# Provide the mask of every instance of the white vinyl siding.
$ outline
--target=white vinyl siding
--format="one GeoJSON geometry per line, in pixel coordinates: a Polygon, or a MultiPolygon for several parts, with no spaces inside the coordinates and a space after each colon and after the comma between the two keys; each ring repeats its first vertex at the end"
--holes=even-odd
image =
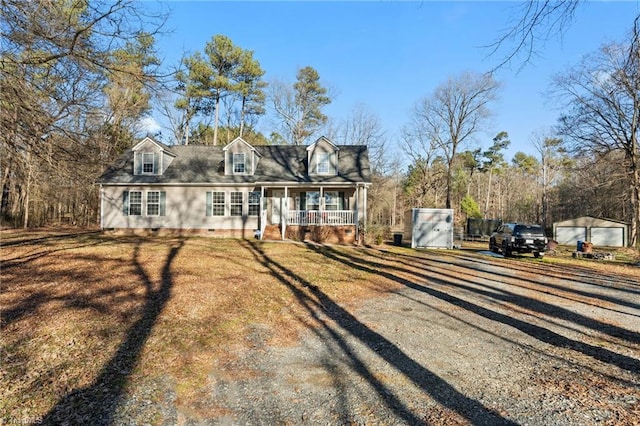
{"type": "MultiPolygon", "coordinates": [[[[212,235],[223,230],[240,229],[259,229],[259,222],[260,216],[248,216],[248,192],[254,189],[250,186],[242,188],[222,187],[174,187],[170,186],[146,187],[142,189],[142,214],[135,216],[124,216],[123,211],[123,192],[133,188],[112,187],[104,187],[104,208],[101,225],[107,229],[111,228],[118,229],[128,228],[151,229],[197,229],[210,231],[214,230],[212,235]],[[146,216],[146,190],[166,191],[166,214],[162,216],[146,216]],[[243,192],[242,216],[230,216],[230,191],[243,192]],[[216,203],[215,211],[221,215],[214,215],[213,198],[212,194],[210,212],[211,216],[205,216],[206,191],[220,192],[221,203],[216,203]]],[[[264,200],[260,199],[261,209],[264,208],[264,200]]]]}

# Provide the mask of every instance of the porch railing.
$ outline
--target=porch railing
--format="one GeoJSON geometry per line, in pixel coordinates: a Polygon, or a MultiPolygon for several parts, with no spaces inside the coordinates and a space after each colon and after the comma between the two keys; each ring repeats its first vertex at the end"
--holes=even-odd
{"type": "Polygon", "coordinates": [[[355,225],[355,212],[350,210],[330,210],[324,211],[302,210],[289,210],[287,214],[287,225],[299,225],[303,226],[312,225],[355,225]]]}

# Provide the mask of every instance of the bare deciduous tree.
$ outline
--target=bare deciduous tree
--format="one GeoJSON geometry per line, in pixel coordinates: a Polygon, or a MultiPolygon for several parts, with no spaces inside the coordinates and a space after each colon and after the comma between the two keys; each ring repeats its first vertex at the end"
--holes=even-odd
{"type": "MultiPolygon", "coordinates": [[[[0,4],[0,27],[2,31],[2,43],[0,49],[0,137],[5,169],[2,178],[2,217],[25,226],[44,224],[33,220],[46,219],[55,204],[65,203],[68,210],[75,210],[75,205],[61,196],[70,192],[70,181],[83,185],[95,178],[105,161],[111,161],[118,150],[110,149],[109,144],[118,144],[122,138],[109,142],[108,127],[136,121],[124,116],[121,101],[125,101],[129,112],[138,117],[145,111],[147,99],[139,90],[153,78],[145,67],[145,61],[152,49],[152,41],[161,23],[161,17],[148,15],[132,0],[72,2],[17,0],[3,0],[0,4]],[[81,171],[91,173],[91,178],[75,179],[81,171]],[[134,40],[144,42],[135,46],[134,40]]],[[[86,198],[83,194],[95,194],[95,188],[76,186],[77,200],[86,198]]],[[[123,132],[112,132],[116,136],[123,132]]]]}
{"type": "Polygon", "coordinates": [[[555,92],[564,102],[566,112],[559,120],[559,131],[571,142],[574,152],[582,156],[598,159],[615,152],[623,153],[619,166],[626,171],[624,177],[630,196],[632,226],[630,240],[633,245],[638,244],[638,230],[640,226],[640,149],[638,143],[640,132],[640,16],[635,20],[627,42],[604,45],[598,52],[585,56],[579,64],[554,79],[555,92]]]}
{"type": "Polygon", "coordinates": [[[516,17],[494,43],[489,46],[492,55],[498,54],[506,47],[506,52],[495,69],[500,68],[515,61],[521,69],[533,60],[548,41],[553,38],[563,34],[573,21],[576,10],[581,2],[580,0],[561,0],[557,1],[551,0],[529,0],[521,3],[516,17]]]}
{"type": "Polygon", "coordinates": [[[452,181],[453,163],[462,146],[473,139],[491,115],[489,104],[497,98],[500,85],[490,74],[463,73],[459,76],[449,80],[436,88],[433,94],[421,100],[415,107],[409,127],[409,133],[414,136],[406,140],[405,147],[408,151],[409,155],[415,157],[417,153],[424,153],[435,150],[444,160],[446,168],[446,208],[451,208],[452,202],[452,181]]]}

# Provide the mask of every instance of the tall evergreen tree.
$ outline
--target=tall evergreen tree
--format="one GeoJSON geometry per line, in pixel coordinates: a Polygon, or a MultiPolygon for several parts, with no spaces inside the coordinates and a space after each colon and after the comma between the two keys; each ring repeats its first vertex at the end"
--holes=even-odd
{"type": "Polygon", "coordinates": [[[240,136],[243,136],[248,117],[261,115],[265,113],[265,96],[264,89],[268,84],[261,79],[265,73],[261,67],[259,62],[253,58],[253,51],[244,51],[241,56],[239,66],[234,77],[241,100],[240,117],[240,136]]]}
{"type": "MultiPolygon", "coordinates": [[[[191,121],[196,115],[206,116],[213,114],[213,145],[217,144],[220,124],[220,114],[224,104],[227,108],[227,113],[231,114],[233,104],[238,98],[241,102],[240,115],[240,131],[242,135],[248,117],[264,114],[264,102],[265,96],[263,90],[266,85],[262,80],[264,73],[258,61],[253,58],[253,52],[244,50],[237,46],[227,37],[223,35],[215,35],[206,45],[204,51],[204,57],[199,51],[183,60],[186,69],[177,74],[178,88],[182,96],[176,103],[176,107],[184,112],[185,126],[190,126],[191,121]]],[[[232,124],[227,122],[227,128],[232,124]]],[[[190,133],[187,129],[186,136],[190,133]]]]}
{"type": "Polygon", "coordinates": [[[506,166],[506,162],[504,160],[503,150],[507,148],[510,144],[508,133],[504,131],[502,131],[495,136],[493,140],[493,145],[488,150],[483,153],[484,160],[481,171],[488,172],[488,177],[487,194],[485,202],[484,215],[488,217],[489,206],[491,198],[492,180],[495,169],[506,166]]]}
{"type": "Polygon", "coordinates": [[[213,144],[217,145],[220,105],[222,98],[234,92],[235,86],[233,80],[240,65],[243,52],[239,47],[235,46],[229,38],[223,35],[216,35],[205,45],[205,52],[208,57],[211,69],[211,73],[207,88],[213,101],[214,115],[214,135],[213,144]]]}

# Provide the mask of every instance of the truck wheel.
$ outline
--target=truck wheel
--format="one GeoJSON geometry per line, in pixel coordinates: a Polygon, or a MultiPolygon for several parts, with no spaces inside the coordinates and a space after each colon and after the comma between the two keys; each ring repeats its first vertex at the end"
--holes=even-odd
{"type": "Polygon", "coordinates": [[[533,253],[535,258],[540,258],[544,256],[544,253],[540,252],[535,252],[533,253]]]}
{"type": "Polygon", "coordinates": [[[512,255],[512,251],[511,250],[506,242],[503,243],[503,247],[502,249],[504,257],[509,257],[512,255]]]}

